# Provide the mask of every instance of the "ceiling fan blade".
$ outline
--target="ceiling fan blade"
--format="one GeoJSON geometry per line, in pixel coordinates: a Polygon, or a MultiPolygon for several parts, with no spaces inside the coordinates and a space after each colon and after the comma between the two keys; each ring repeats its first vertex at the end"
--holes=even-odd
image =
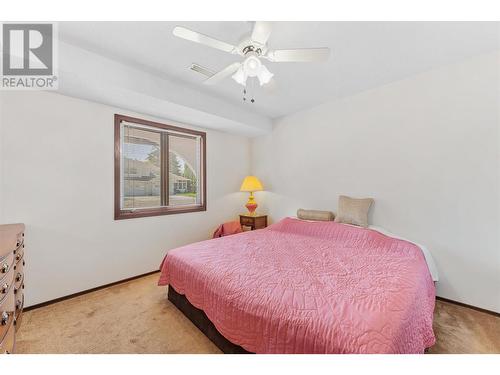
{"type": "Polygon", "coordinates": [[[272,24],[271,22],[261,21],[256,21],[254,25],[254,26],[251,37],[252,41],[258,42],[262,45],[266,44],[268,40],[272,30],[272,24]]]}
{"type": "Polygon", "coordinates": [[[227,77],[235,73],[241,65],[242,64],[238,62],[232,64],[228,66],[222,70],[216,73],[204,81],[203,83],[207,85],[212,85],[217,83],[227,77]]]}
{"type": "Polygon", "coordinates": [[[236,47],[230,44],[191,30],[180,26],[176,26],[173,30],[173,35],[193,42],[198,43],[214,48],[230,53],[236,51],[236,47]]]}
{"type": "Polygon", "coordinates": [[[307,49],[300,49],[278,50],[268,52],[267,57],[270,61],[277,62],[314,62],[325,61],[329,58],[330,52],[330,48],[311,48],[307,49]]]}

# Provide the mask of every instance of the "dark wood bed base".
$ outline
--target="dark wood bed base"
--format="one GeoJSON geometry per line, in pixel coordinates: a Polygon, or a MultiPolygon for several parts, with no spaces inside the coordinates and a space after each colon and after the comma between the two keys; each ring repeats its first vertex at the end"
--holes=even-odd
{"type": "Polygon", "coordinates": [[[191,322],[215,344],[223,353],[230,354],[248,354],[250,353],[240,346],[234,344],[225,338],[216,328],[206,315],[203,310],[197,308],[191,304],[185,296],[177,292],[173,287],[169,286],[168,289],[168,300],[174,304],[191,322]]]}

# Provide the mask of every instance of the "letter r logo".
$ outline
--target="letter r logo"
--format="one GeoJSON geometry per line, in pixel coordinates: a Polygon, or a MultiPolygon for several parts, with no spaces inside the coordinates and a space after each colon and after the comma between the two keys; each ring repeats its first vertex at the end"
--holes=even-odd
{"type": "Polygon", "coordinates": [[[40,76],[53,74],[53,24],[3,24],[3,75],[32,75],[40,76]]]}

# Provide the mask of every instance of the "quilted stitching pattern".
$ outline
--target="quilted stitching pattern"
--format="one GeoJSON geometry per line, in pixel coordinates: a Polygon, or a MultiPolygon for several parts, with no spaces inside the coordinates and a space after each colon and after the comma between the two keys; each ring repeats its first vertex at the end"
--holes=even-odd
{"type": "Polygon", "coordinates": [[[250,351],[258,353],[421,353],[435,342],[432,325],[435,296],[435,289],[421,250],[414,244],[389,237],[375,231],[332,222],[307,222],[287,218],[265,229],[197,243],[171,250],[164,259],[159,285],[171,284],[178,292],[185,294],[191,303],[204,311],[217,328],[226,338],[250,351]]]}

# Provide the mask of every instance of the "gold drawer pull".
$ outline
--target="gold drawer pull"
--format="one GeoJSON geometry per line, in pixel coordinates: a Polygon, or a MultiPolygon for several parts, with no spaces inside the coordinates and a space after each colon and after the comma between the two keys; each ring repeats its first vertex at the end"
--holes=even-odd
{"type": "Polygon", "coordinates": [[[9,288],[9,284],[5,283],[4,284],[1,289],[2,294],[8,293],[7,292],[9,288]]]}
{"type": "Polygon", "coordinates": [[[5,263],[3,263],[1,268],[1,272],[3,273],[7,273],[10,267],[9,264],[5,263]]]}
{"type": "Polygon", "coordinates": [[[19,282],[21,280],[22,276],[22,274],[18,272],[16,276],[16,282],[19,282]]]}
{"type": "Polygon", "coordinates": [[[8,313],[4,311],[3,313],[2,311],[1,320],[1,325],[6,325],[7,323],[9,318],[9,314],[8,313]]]}

